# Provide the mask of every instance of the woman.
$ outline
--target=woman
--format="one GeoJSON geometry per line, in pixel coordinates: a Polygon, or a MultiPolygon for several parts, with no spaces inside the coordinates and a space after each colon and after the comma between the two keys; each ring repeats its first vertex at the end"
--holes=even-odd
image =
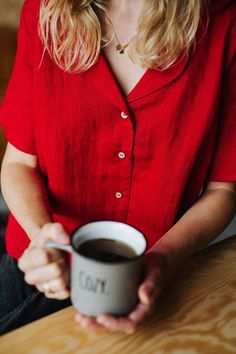
{"type": "Polygon", "coordinates": [[[26,0],[22,12],[16,63],[1,111],[1,119],[6,131],[8,144],[2,167],[2,190],[11,212],[6,235],[8,253],[1,268],[4,273],[4,306],[1,310],[1,324],[3,332],[68,305],[68,272],[65,255],[59,251],[40,248],[49,239],[68,244],[70,233],[81,224],[93,220],[108,219],[126,222],[142,230],[147,238],[149,247],[146,257],[146,276],[139,289],[139,304],[127,318],[114,318],[105,314],[94,319],[77,314],[76,319],[83,326],[98,326],[132,333],[151,311],[158,296],[169,278],[184,259],[213,240],[226,226],[235,214],[236,146],[235,96],[236,84],[236,6],[233,0],[213,0],[209,3],[202,0],[171,1],[117,0],[104,1],[68,0],[26,0]],[[11,277],[17,279],[14,284],[17,300],[13,295],[11,277]],[[18,259],[19,271],[14,259],[18,259]]]}

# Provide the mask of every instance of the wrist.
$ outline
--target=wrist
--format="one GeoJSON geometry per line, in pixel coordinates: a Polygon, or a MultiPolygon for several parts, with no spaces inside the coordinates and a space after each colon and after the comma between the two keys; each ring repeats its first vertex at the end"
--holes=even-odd
{"type": "Polygon", "coordinates": [[[148,252],[155,253],[158,257],[160,261],[161,268],[164,269],[169,270],[174,269],[186,258],[182,252],[175,246],[177,245],[173,245],[165,240],[164,235],[163,238],[158,241],[148,252]]]}
{"type": "Polygon", "coordinates": [[[149,260],[151,259],[158,267],[162,273],[166,271],[170,267],[169,262],[169,258],[168,260],[167,254],[161,252],[155,247],[153,247],[149,249],[146,254],[147,258],[147,260],[149,260]]]}

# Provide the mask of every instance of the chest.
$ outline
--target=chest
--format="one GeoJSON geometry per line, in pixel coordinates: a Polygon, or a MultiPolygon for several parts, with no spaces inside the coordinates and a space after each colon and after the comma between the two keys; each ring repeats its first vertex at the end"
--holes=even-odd
{"type": "Polygon", "coordinates": [[[131,145],[134,134],[136,145],[149,151],[149,147],[161,142],[165,145],[162,150],[168,151],[170,146],[178,150],[183,140],[193,136],[198,142],[211,125],[220,100],[223,50],[218,50],[217,55],[215,50],[208,50],[208,56],[205,57],[207,46],[202,40],[200,49],[191,58],[190,62],[184,59],[168,70],[162,71],[145,69],[133,63],[127,54],[118,54],[115,48],[106,48],[96,64],[91,69],[79,74],[64,73],[46,56],[40,68],[35,74],[35,98],[33,108],[34,112],[35,130],[40,136],[40,144],[45,151],[45,143],[49,146],[47,151],[52,151],[55,145],[76,156],[78,143],[82,151],[89,145],[95,151],[110,151],[111,147],[110,142],[116,142],[121,146],[115,150],[123,151],[122,144],[126,138],[131,145]]]}
{"type": "Polygon", "coordinates": [[[115,77],[117,82],[126,97],[132,91],[141,79],[147,70],[147,69],[140,66],[134,63],[130,58],[126,50],[123,55],[117,52],[114,46],[111,46],[104,49],[104,54],[112,72],[115,77]]]}

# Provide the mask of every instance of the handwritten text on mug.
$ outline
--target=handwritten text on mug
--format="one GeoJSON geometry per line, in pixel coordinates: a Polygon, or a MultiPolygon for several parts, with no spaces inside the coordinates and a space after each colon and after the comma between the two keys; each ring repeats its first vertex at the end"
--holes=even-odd
{"type": "Polygon", "coordinates": [[[106,295],[109,295],[106,288],[107,286],[107,280],[98,278],[93,278],[92,276],[88,275],[86,275],[84,271],[80,271],[79,274],[79,282],[82,289],[85,289],[89,291],[106,295]]]}

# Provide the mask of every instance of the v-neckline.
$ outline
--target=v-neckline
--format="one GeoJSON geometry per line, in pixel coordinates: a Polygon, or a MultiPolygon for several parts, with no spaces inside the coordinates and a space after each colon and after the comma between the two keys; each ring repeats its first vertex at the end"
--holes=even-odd
{"type": "Polygon", "coordinates": [[[126,101],[128,101],[129,96],[130,96],[142,82],[146,76],[148,72],[151,69],[146,69],[145,71],[133,86],[129,92],[127,93],[125,93],[116,74],[114,72],[109,62],[109,61],[103,52],[100,53],[102,54],[100,54],[110,72],[111,75],[115,81],[126,101]]]}
{"type": "Polygon", "coordinates": [[[174,65],[171,67],[163,71],[152,69],[148,69],[139,80],[129,93],[125,95],[119,83],[103,53],[101,53],[96,64],[82,74],[85,79],[94,86],[115,105],[121,110],[125,112],[129,110],[129,104],[169,85],[178,79],[184,73],[188,66],[188,59],[186,55],[174,65]]]}

